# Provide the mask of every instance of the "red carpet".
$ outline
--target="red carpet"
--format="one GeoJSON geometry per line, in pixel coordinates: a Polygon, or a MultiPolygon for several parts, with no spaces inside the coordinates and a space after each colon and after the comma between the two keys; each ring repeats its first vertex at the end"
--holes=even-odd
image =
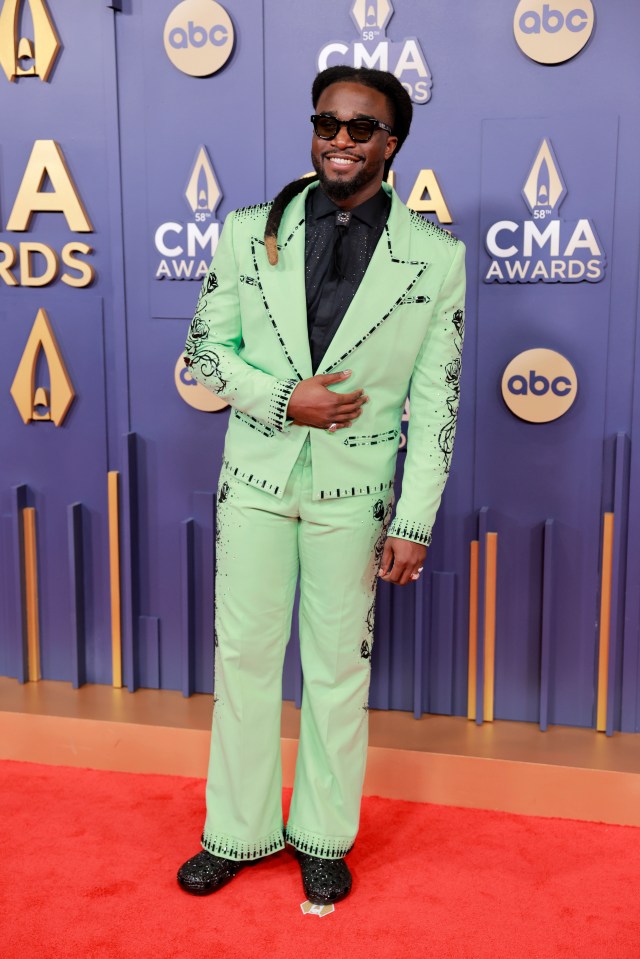
{"type": "Polygon", "coordinates": [[[401,959],[640,959],[640,829],[534,818],[376,799],[364,800],[360,839],[349,860],[354,876],[353,894],[328,917],[304,916],[298,907],[303,898],[296,861],[286,852],[245,871],[214,897],[193,898],[179,890],[174,877],[180,862],[197,851],[203,811],[203,781],[191,779],[101,772],[10,762],[0,762],[0,838],[3,858],[0,880],[0,959],[239,959],[261,957],[401,959]]]}

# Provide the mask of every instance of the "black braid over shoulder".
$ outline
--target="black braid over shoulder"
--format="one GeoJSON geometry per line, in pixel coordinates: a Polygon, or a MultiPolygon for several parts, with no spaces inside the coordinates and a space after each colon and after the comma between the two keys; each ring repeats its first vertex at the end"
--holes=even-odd
{"type": "MultiPolygon", "coordinates": [[[[393,160],[401,148],[409,133],[413,110],[410,96],[395,75],[389,72],[365,68],[356,68],[345,65],[338,65],[327,69],[317,74],[312,85],[312,99],[314,110],[321,95],[327,87],[339,82],[357,83],[378,90],[387,98],[393,113],[393,134],[397,139],[397,146],[392,156],[385,162],[384,177],[387,178],[393,160]]],[[[318,176],[301,178],[286,185],[275,198],[272,204],[265,229],[264,240],[268,258],[271,265],[276,265],[278,261],[277,238],[279,226],[285,209],[292,199],[310,183],[317,181],[318,176]]]]}
{"type": "Polygon", "coordinates": [[[272,202],[265,229],[264,238],[268,260],[271,265],[276,265],[278,261],[277,238],[278,230],[285,209],[292,199],[304,189],[311,182],[317,182],[318,176],[305,177],[291,182],[282,189],[272,202]]]}

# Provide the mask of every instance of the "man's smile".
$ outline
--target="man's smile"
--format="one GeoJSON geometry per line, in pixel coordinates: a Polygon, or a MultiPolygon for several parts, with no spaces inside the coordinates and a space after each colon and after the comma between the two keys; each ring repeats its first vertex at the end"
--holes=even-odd
{"type": "Polygon", "coordinates": [[[336,170],[344,170],[362,162],[361,158],[342,153],[325,153],[323,156],[324,161],[328,164],[331,169],[336,170]]]}

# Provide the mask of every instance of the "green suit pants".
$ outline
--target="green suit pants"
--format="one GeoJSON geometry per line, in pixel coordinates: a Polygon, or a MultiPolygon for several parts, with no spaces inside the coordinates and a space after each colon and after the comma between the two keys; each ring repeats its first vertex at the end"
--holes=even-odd
{"type": "Polygon", "coordinates": [[[393,491],[313,501],[311,449],[307,438],[281,499],[236,479],[231,468],[223,465],[218,490],[215,602],[215,704],[206,795],[208,811],[201,845],[210,852],[236,860],[254,859],[283,848],[285,839],[299,850],[324,858],[339,858],[349,851],[356,837],[366,759],[368,724],[367,708],[377,575],[392,506],[393,491]],[[282,816],[280,742],[283,660],[289,638],[297,578],[300,582],[299,628],[303,681],[300,740],[290,815],[285,829],[282,816]]]}

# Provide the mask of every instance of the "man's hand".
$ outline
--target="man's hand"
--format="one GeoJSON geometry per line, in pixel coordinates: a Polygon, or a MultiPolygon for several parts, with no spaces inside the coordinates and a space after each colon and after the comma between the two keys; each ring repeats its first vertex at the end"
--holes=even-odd
{"type": "Polygon", "coordinates": [[[378,574],[381,579],[402,586],[418,579],[423,567],[427,552],[426,546],[404,539],[393,537],[386,537],[380,569],[378,574]]]}
{"type": "Polygon", "coordinates": [[[351,370],[330,374],[316,375],[297,384],[290,397],[286,416],[293,420],[295,425],[309,426],[326,430],[333,428],[332,432],[340,428],[349,427],[362,411],[362,405],[369,400],[362,389],[346,394],[336,393],[327,388],[329,385],[343,381],[351,375],[351,370]]]}

